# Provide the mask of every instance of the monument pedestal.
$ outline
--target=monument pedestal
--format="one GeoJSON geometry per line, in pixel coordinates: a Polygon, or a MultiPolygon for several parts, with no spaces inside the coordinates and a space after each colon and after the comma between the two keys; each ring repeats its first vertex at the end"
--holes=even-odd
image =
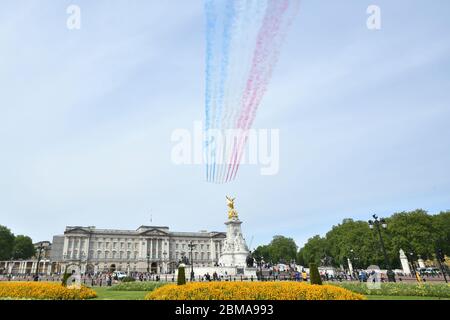
{"type": "Polygon", "coordinates": [[[224,224],[227,225],[227,235],[224,244],[223,250],[221,255],[219,259],[219,265],[226,267],[245,267],[249,251],[246,244],[242,234],[241,227],[242,222],[235,216],[224,224]]]}

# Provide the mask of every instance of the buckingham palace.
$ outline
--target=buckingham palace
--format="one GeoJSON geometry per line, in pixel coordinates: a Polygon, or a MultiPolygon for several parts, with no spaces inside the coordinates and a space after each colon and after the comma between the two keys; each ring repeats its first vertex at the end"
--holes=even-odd
{"type": "Polygon", "coordinates": [[[67,226],[63,235],[54,236],[52,246],[52,260],[60,265],[62,269],[72,265],[81,266],[81,273],[94,273],[108,271],[143,272],[160,273],[173,273],[178,263],[184,259],[192,260],[194,266],[207,267],[216,265],[219,259],[226,234],[222,232],[210,232],[206,231],[194,232],[171,232],[167,226],[142,226],[135,230],[98,229],[94,227],[67,226]]]}

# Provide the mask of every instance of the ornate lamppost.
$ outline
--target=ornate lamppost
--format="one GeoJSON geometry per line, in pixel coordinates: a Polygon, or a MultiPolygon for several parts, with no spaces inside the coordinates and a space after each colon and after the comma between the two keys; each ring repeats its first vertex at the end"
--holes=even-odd
{"type": "Polygon", "coordinates": [[[193,250],[195,247],[195,243],[194,245],[192,241],[189,242],[188,246],[190,250],[190,258],[191,270],[190,277],[191,281],[194,281],[195,278],[194,278],[193,263],[193,250]]]}
{"type": "Polygon", "coordinates": [[[387,224],[384,218],[378,219],[378,216],[374,214],[373,216],[374,220],[370,220],[368,221],[370,229],[372,229],[375,227],[379,236],[379,239],[382,251],[384,256],[385,264],[387,268],[387,273],[388,281],[391,282],[395,282],[395,275],[391,268],[389,264],[387,255],[384,243],[381,232],[381,228],[385,229],[387,228],[387,224]]]}
{"type": "Polygon", "coordinates": [[[257,256],[256,259],[257,265],[259,268],[259,280],[262,281],[263,281],[263,277],[262,268],[264,262],[263,257],[264,256],[257,256]]]}

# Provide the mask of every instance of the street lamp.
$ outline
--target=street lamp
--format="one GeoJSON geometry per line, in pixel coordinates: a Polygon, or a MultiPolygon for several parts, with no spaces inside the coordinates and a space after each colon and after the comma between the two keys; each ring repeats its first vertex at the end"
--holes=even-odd
{"type": "Polygon", "coordinates": [[[188,246],[190,250],[190,255],[191,271],[190,278],[192,282],[195,278],[194,279],[193,262],[193,257],[192,252],[195,246],[191,240],[189,244],[188,245],[188,246]]]}
{"type": "Polygon", "coordinates": [[[151,252],[147,251],[147,273],[150,273],[150,253],[151,252]]]}
{"type": "Polygon", "coordinates": [[[256,258],[257,264],[259,268],[259,277],[260,281],[263,281],[262,267],[263,265],[263,256],[257,256],[256,258]]]}
{"type": "Polygon", "coordinates": [[[370,220],[368,221],[370,229],[376,228],[379,238],[382,250],[384,256],[385,264],[387,268],[387,273],[388,281],[391,282],[395,282],[395,275],[393,271],[391,269],[389,264],[387,255],[383,239],[382,237],[380,225],[383,229],[387,229],[387,224],[385,219],[384,218],[378,219],[378,216],[374,214],[373,216],[374,220],[370,220]]]}
{"type": "Polygon", "coordinates": [[[416,277],[416,280],[418,280],[417,276],[417,272],[415,262],[415,256],[413,252],[412,253],[412,249],[409,253],[410,258],[410,262],[412,269],[413,272],[415,277],[416,277]]]}
{"type": "Polygon", "coordinates": [[[440,248],[439,247],[436,251],[436,257],[442,273],[444,277],[446,283],[448,283],[447,276],[446,277],[447,270],[446,270],[447,268],[444,263],[445,263],[445,256],[442,249],[440,248]]]}

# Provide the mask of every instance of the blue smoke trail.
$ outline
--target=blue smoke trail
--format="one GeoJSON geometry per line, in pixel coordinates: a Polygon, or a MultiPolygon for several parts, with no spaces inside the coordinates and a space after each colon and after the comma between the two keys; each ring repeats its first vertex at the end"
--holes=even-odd
{"type": "MultiPolygon", "coordinates": [[[[236,9],[235,6],[235,1],[226,0],[222,0],[222,4],[226,3],[223,12],[224,21],[223,22],[222,39],[220,67],[220,78],[217,98],[217,102],[214,123],[214,128],[221,129],[220,125],[222,114],[224,107],[224,96],[228,75],[231,42],[233,33],[233,27],[236,9]]],[[[217,146],[217,141],[215,141],[213,152],[213,167],[212,176],[214,181],[216,181],[216,163],[217,147],[222,147],[222,145],[217,146]]]]}
{"type": "Polygon", "coordinates": [[[204,156],[206,159],[206,177],[207,181],[210,181],[210,142],[208,134],[211,127],[211,110],[213,97],[212,90],[212,77],[214,54],[213,50],[214,46],[214,42],[217,24],[217,16],[214,4],[215,0],[205,0],[206,24],[206,71],[206,79],[205,102],[205,121],[204,128],[205,132],[204,151],[204,156]]]}

